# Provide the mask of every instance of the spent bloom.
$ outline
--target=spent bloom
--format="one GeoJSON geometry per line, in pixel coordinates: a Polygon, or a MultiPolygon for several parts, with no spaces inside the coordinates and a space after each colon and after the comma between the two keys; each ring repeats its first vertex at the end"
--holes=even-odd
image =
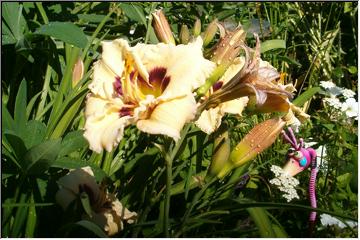
{"type": "Polygon", "coordinates": [[[163,134],[176,140],[180,139],[180,131],[186,122],[191,121],[195,116],[197,108],[192,91],[203,84],[214,68],[214,63],[204,58],[202,51],[202,39],[199,37],[187,45],[161,44],[141,44],[131,47],[127,41],[122,39],[101,42],[103,50],[101,59],[94,64],[92,80],[89,86],[90,93],[87,97],[85,113],[86,120],[84,137],[89,141],[90,149],[96,152],[100,152],[104,149],[111,151],[119,143],[123,136],[124,128],[133,123],[141,131],[152,134],[163,134]]]}
{"type": "Polygon", "coordinates": [[[59,190],[56,194],[56,202],[65,210],[70,206],[72,202],[79,198],[81,193],[86,193],[89,199],[91,207],[91,216],[83,213],[82,218],[93,222],[103,229],[110,236],[116,234],[124,228],[123,222],[134,223],[137,217],[136,213],[130,211],[122,205],[120,201],[112,194],[108,193],[103,185],[97,185],[93,172],[90,167],[82,167],[84,168],[71,170],[68,174],[58,180],[59,190]]]}
{"type": "Polygon", "coordinates": [[[278,188],[282,193],[283,191],[283,197],[287,199],[288,202],[295,198],[299,199],[299,197],[295,188],[299,183],[299,181],[295,178],[286,173],[281,167],[274,165],[271,166],[271,170],[274,174],[275,176],[276,177],[271,180],[270,179],[270,183],[278,187],[278,188]]]}

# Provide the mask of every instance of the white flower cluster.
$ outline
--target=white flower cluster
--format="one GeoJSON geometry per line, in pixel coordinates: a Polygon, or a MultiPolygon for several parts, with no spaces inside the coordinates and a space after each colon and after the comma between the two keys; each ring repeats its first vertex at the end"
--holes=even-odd
{"type": "Polygon", "coordinates": [[[326,95],[331,96],[323,99],[324,103],[329,106],[338,111],[338,115],[339,117],[342,113],[348,118],[353,118],[357,119],[358,117],[358,103],[354,97],[355,96],[355,92],[349,89],[337,87],[333,82],[327,81],[322,81],[321,80],[320,85],[325,91],[326,89],[326,95]],[[341,100],[335,96],[342,96],[343,101],[339,101],[341,100]]]}
{"type": "Polygon", "coordinates": [[[288,202],[295,198],[299,199],[299,197],[295,188],[299,183],[299,181],[295,178],[285,173],[281,167],[274,165],[271,166],[271,171],[275,174],[275,178],[271,180],[270,179],[270,183],[278,187],[279,190],[284,193],[283,197],[287,199],[287,203],[288,202]]]}
{"type": "MultiPolygon", "coordinates": [[[[327,214],[321,214],[320,216],[321,224],[324,226],[329,226],[336,225],[341,229],[346,227],[346,225],[341,221],[336,218],[331,216],[327,214]]],[[[346,221],[347,224],[352,228],[352,227],[356,227],[358,224],[357,222],[351,221],[346,221]]]]}

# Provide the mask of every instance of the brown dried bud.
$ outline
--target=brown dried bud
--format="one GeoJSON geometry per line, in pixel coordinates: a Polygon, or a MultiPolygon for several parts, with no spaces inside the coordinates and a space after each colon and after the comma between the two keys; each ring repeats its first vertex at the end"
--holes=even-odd
{"type": "Polygon", "coordinates": [[[156,35],[159,40],[160,41],[164,43],[169,44],[170,43],[175,44],[175,41],[169,24],[165,16],[162,11],[163,10],[158,10],[153,13],[152,14],[153,17],[152,24],[153,27],[156,35]]]}

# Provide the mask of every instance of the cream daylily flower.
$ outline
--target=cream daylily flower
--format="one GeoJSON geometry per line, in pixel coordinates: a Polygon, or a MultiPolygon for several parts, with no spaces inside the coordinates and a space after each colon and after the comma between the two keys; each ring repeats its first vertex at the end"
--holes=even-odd
{"type": "Polygon", "coordinates": [[[139,44],[133,47],[129,46],[128,42],[122,39],[102,43],[103,51],[101,60],[94,64],[93,82],[88,86],[91,92],[88,96],[85,113],[86,120],[84,137],[89,141],[90,149],[96,152],[101,152],[103,148],[110,152],[119,142],[122,138],[125,127],[130,124],[135,124],[142,131],[152,134],[164,134],[176,140],[180,139],[180,131],[186,122],[191,121],[195,116],[197,107],[192,91],[202,85],[213,70],[215,64],[203,57],[202,50],[202,41],[199,36],[195,41],[186,45],[177,45],[160,43],[155,45],[139,44]]]}
{"type": "MultiPolygon", "coordinates": [[[[201,130],[208,134],[210,134],[216,130],[220,126],[222,117],[226,114],[225,113],[237,114],[241,117],[242,112],[246,106],[248,101],[248,97],[243,97],[236,99],[221,103],[217,106],[203,111],[198,119],[195,123],[201,130]]],[[[229,67],[224,74],[214,85],[209,91],[207,95],[211,95],[212,93],[217,91],[221,86],[225,84],[231,79],[243,68],[245,60],[241,57],[234,59],[233,64],[229,66],[229,67]]]]}
{"type": "Polygon", "coordinates": [[[65,176],[59,179],[58,184],[60,189],[56,194],[56,202],[65,210],[69,207],[70,203],[77,199],[82,192],[84,192],[88,195],[90,202],[92,212],[91,215],[83,214],[82,218],[93,222],[103,229],[110,236],[114,235],[124,228],[123,220],[130,224],[135,222],[137,215],[136,213],[130,211],[122,205],[120,201],[112,194],[108,193],[102,185],[98,185],[95,180],[94,175],[90,167],[82,167],[84,168],[72,170],[65,176]]]}

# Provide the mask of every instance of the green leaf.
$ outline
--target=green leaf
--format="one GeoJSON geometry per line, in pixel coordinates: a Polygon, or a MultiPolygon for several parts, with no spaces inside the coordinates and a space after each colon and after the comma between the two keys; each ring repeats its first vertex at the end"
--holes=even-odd
{"type": "Polygon", "coordinates": [[[70,169],[82,168],[83,167],[90,166],[92,169],[94,173],[96,179],[99,183],[103,178],[107,177],[106,173],[100,168],[96,165],[89,162],[91,161],[79,160],[81,159],[75,159],[68,157],[63,157],[58,159],[52,163],[51,167],[55,167],[59,168],[70,169]]]}
{"type": "Polygon", "coordinates": [[[91,218],[92,218],[92,210],[89,197],[87,193],[86,192],[82,192],[80,195],[80,197],[81,203],[87,215],[91,218]]]}
{"type": "Polygon", "coordinates": [[[319,87],[313,87],[308,89],[295,99],[292,103],[297,106],[300,107],[302,106],[309,100],[317,93],[322,89],[319,87]]]}
{"type": "Polygon", "coordinates": [[[2,117],[3,129],[2,133],[4,133],[4,130],[14,130],[14,127],[15,123],[12,117],[4,103],[2,103],[2,117]]]}
{"type": "Polygon", "coordinates": [[[34,97],[32,97],[28,104],[26,108],[26,113],[27,119],[29,119],[31,112],[36,101],[42,92],[37,93],[34,97]]]}
{"type": "Polygon", "coordinates": [[[276,49],[280,49],[278,48],[284,49],[286,48],[286,44],[285,40],[278,39],[274,39],[272,40],[268,40],[261,43],[260,50],[261,53],[264,53],[271,50],[276,49]]]}
{"type": "Polygon", "coordinates": [[[28,215],[25,232],[25,237],[30,238],[34,237],[34,235],[36,224],[37,218],[36,209],[34,204],[34,202],[35,204],[33,195],[32,193],[30,199],[30,203],[31,205],[29,207],[28,215]]]}
{"type": "MultiPolygon", "coordinates": [[[[87,22],[99,23],[104,19],[106,15],[94,14],[79,14],[77,15],[79,19],[84,21],[87,22]]],[[[109,19],[105,20],[107,21],[111,20],[109,19]]]]}
{"type": "Polygon", "coordinates": [[[56,139],[54,140],[48,140],[30,149],[26,154],[24,158],[25,164],[25,168],[29,174],[38,174],[42,173],[48,169],[56,158],[60,150],[61,144],[60,145],[61,139],[56,139]]]}
{"type": "MultiPolygon", "coordinates": [[[[28,211],[28,207],[24,206],[17,208],[16,213],[14,218],[14,222],[11,233],[11,237],[21,237],[21,233],[27,217],[28,211]]],[[[22,193],[20,197],[19,203],[25,203],[27,198],[28,198],[27,194],[23,193],[22,193]]]]}
{"type": "MultiPolygon", "coordinates": [[[[22,139],[18,136],[16,134],[8,133],[4,133],[5,137],[11,146],[12,149],[18,161],[20,161],[22,160],[27,151],[27,149],[24,143],[23,139],[22,139]]],[[[21,162],[20,163],[20,165],[22,165],[21,162]]]]}
{"type": "Polygon", "coordinates": [[[261,237],[276,237],[274,230],[273,230],[271,222],[267,215],[267,211],[261,208],[247,208],[247,210],[255,223],[256,227],[257,226],[261,237]]]}
{"type": "Polygon", "coordinates": [[[26,115],[27,92],[27,88],[26,81],[22,80],[19,87],[15,102],[14,119],[16,127],[15,130],[20,136],[23,131],[24,131],[27,120],[26,115]]]}
{"type": "Polygon", "coordinates": [[[59,155],[60,156],[64,156],[73,152],[79,149],[86,147],[88,144],[86,140],[83,136],[83,131],[81,130],[77,130],[79,131],[74,131],[67,134],[64,138],[61,145],[61,149],[59,155]]]}
{"type": "Polygon", "coordinates": [[[39,121],[35,120],[31,120],[26,124],[26,128],[22,138],[24,140],[25,146],[29,149],[34,146],[39,144],[43,141],[45,136],[46,128],[45,124],[39,121]]]}
{"type": "Polygon", "coordinates": [[[132,3],[121,3],[120,6],[123,10],[125,14],[128,18],[146,26],[147,21],[146,20],[143,9],[137,5],[136,5],[132,3]]]}
{"type": "Polygon", "coordinates": [[[90,221],[84,220],[82,220],[76,223],[75,224],[83,227],[92,232],[99,237],[106,238],[108,237],[105,233],[99,226],[94,223],[90,221]]]}
{"type": "Polygon", "coordinates": [[[43,25],[35,31],[35,34],[38,34],[50,36],[58,39],[62,41],[80,48],[85,48],[87,44],[88,41],[86,36],[82,30],[77,26],[72,23],[68,22],[50,22],[49,24],[43,25]]]}
{"type": "MultiPolygon", "coordinates": [[[[1,4],[2,8],[2,17],[4,25],[2,23],[2,26],[6,25],[7,26],[5,30],[7,32],[3,32],[2,35],[7,35],[6,40],[5,38],[6,41],[10,40],[14,40],[19,41],[23,36],[24,32],[26,28],[27,27],[26,22],[22,14],[22,5],[16,2],[7,2],[1,4]]],[[[12,41],[6,43],[11,43],[15,43],[12,41]]],[[[4,41],[3,39],[2,42],[4,41]]]]}

